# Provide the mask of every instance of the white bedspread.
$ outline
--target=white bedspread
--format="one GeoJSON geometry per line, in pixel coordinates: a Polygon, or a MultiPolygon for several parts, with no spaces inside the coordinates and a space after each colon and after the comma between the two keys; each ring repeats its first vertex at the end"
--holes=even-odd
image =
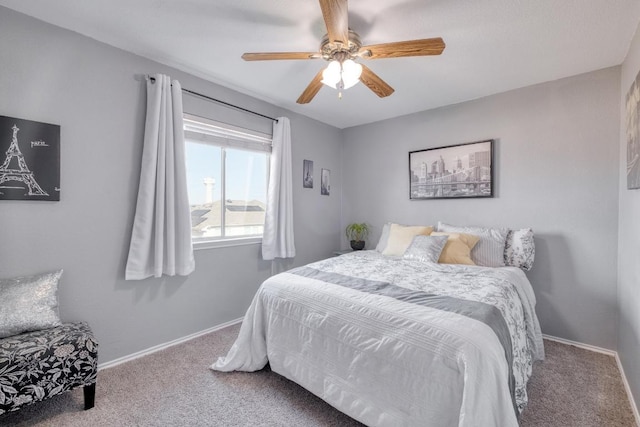
{"type": "Polygon", "coordinates": [[[238,338],[225,358],[221,357],[212,365],[213,369],[223,371],[253,371],[261,369],[269,362],[272,370],[301,385],[346,414],[370,426],[518,426],[516,411],[521,411],[527,404],[526,386],[534,360],[545,358],[539,324],[534,310],[535,298],[530,284],[523,272],[515,268],[491,268],[423,263],[382,256],[374,251],[361,251],[307,265],[307,270],[349,279],[354,277],[384,283],[383,287],[401,288],[492,305],[502,314],[511,339],[512,371],[515,387],[513,395],[509,387],[509,368],[503,345],[494,330],[486,323],[464,315],[350,287],[332,280],[327,281],[290,272],[281,273],[264,281],[245,316],[238,338]]]}

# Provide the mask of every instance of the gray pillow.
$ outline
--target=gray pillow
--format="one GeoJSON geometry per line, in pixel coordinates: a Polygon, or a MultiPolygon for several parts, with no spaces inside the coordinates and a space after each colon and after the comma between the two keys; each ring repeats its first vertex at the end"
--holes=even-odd
{"type": "Polygon", "coordinates": [[[471,234],[480,237],[479,241],[474,247],[471,252],[471,258],[476,265],[490,267],[505,267],[505,246],[508,233],[508,228],[491,228],[468,226],[456,226],[438,222],[438,231],[471,234]]]}
{"type": "Polygon", "coordinates": [[[50,328],[61,325],[58,312],[57,287],[63,271],[53,272],[31,276],[19,277],[8,279],[0,279],[0,339],[25,332],[50,328]]]}
{"type": "Polygon", "coordinates": [[[404,253],[403,258],[425,262],[437,263],[444,247],[448,241],[448,236],[434,236],[418,235],[413,238],[412,242],[404,253]]]}

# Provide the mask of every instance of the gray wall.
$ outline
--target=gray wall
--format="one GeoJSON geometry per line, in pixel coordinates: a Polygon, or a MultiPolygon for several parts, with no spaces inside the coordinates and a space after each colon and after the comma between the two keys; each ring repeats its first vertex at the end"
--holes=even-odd
{"type": "Polygon", "coordinates": [[[344,133],[343,176],[343,226],[351,222],[368,222],[375,227],[369,246],[374,247],[383,223],[389,221],[410,224],[436,224],[438,220],[450,223],[487,226],[532,227],[536,234],[536,259],[534,267],[528,274],[538,298],[537,310],[544,333],[611,349],[616,349],[616,310],[618,190],[619,87],[620,69],[616,67],[517,90],[465,103],[348,129],[344,133]],[[408,151],[480,140],[495,138],[495,198],[487,199],[409,201],[408,196],[408,151]]]}
{"type": "MultiPolygon", "coordinates": [[[[0,7],[0,114],[61,125],[61,202],[2,201],[0,211],[1,236],[0,253],[0,278],[65,268],[59,294],[61,315],[64,320],[85,320],[90,322],[101,344],[100,359],[102,363],[215,326],[243,315],[260,283],[271,274],[271,264],[261,260],[259,245],[196,251],[196,272],[187,277],[124,281],[124,274],[139,178],[145,110],[145,83],[135,79],[135,75],[162,72],[178,79],[184,87],[272,116],[285,115],[291,119],[294,168],[294,207],[297,256],[294,261],[274,266],[276,270],[328,257],[340,245],[341,134],[339,130],[148,60],[0,7]],[[315,160],[315,181],[319,182],[320,167],[332,169],[332,196],[321,196],[318,184],[312,191],[301,188],[303,158],[315,160]]],[[[185,96],[185,110],[234,124],[269,128],[271,123],[185,96]]]]}
{"type": "Polygon", "coordinates": [[[621,119],[620,124],[620,169],[619,228],[618,295],[619,314],[618,353],[631,389],[636,401],[636,405],[640,406],[640,334],[640,263],[638,258],[640,242],[640,190],[627,190],[626,173],[626,123],[625,119],[626,109],[625,97],[633,81],[640,70],[640,33],[636,32],[627,57],[622,66],[620,100],[621,119]]]}

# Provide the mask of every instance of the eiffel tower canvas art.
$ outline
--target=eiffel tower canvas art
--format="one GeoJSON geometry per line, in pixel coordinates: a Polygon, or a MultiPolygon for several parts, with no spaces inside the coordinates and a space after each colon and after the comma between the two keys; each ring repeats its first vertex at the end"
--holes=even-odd
{"type": "Polygon", "coordinates": [[[0,181],[0,200],[43,200],[56,201],[60,200],[60,126],[4,116],[0,116],[0,181]]]}

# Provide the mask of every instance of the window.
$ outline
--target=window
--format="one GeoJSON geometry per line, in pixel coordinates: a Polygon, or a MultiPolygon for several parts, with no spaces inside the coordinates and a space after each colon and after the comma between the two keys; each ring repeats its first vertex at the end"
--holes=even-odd
{"type": "Polygon", "coordinates": [[[192,223],[192,239],[194,243],[263,237],[267,187],[271,146],[271,136],[257,132],[228,125],[185,114],[184,121],[187,167],[187,181],[192,223]]]}

